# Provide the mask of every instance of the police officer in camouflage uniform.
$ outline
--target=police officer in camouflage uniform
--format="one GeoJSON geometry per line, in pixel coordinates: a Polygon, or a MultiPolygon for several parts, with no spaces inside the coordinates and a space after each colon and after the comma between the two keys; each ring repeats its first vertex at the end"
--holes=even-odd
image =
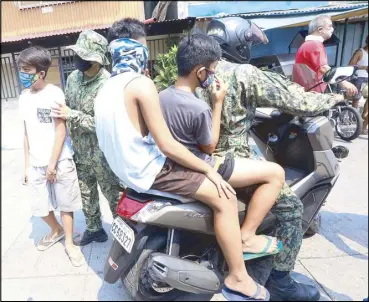
{"type": "MultiPolygon", "coordinates": [[[[252,125],[257,107],[272,107],[296,116],[308,116],[317,115],[330,108],[339,101],[343,100],[341,96],[330,94],[306,93],[304,88],[290,81],[285,77],[279,74],[261,70],[247,63],[251,56],[251,45],[248,41],[267,43],[267,38],[259,28],[247,20],[237,17],[231,17],[211,21],[208,26],[208,35],[212,36],[222,45],[222,58],[235,63],[220,60],[215,71],[216,75],[230,85],[223,103],[219,143],[214,154],[216,156],[223,156],[230,151],[235,157],[246,158],[256,158],[250,149],[248,142],[248,132],[252,125]]],[[[275,236],[283,241],[284,249],[274,257],[271,271],[264,280],[267,280],[266,287],[274,300],[293,301],[318,301],[320,296],[319,291],[313,286],[297,283],[291,278],[289,273],[293,270],[302,241],[302,220],[303,206],[301,201],[295,193],[285,184],[272,211],[279,221],[275,231],[275,236]]],[[[198,89],[197,95],[211,105],[211,90],[198,89]]],[[[252,187],[249,193],[253,193],[252,187]]]]}
{"type": "Polygon", "coordinates": [[[79,181],[82,196],[83,210],[86,220],[86,229],[78,245],[86,245],[92,242],[105,242],[108,238],[107,234],[102,227],[101,215],[99,202],[98,183],[103,194],[109,202],[110,208],[114,218],[116,217],[116,208],[122,192],[123,188],[120,187],[119,180],[111,170],[102,152],[98,146],[98,142],[95,131],[94,110],[94,100],[99,90],[105,82],[110,77],[110,73],[102,66],[110,64],[105,55],[107,50],[108,42],[104,37],[92,30],[87,30],[81,33],[75,45],[70,47],[75,53],[74,59],[77,70],[71,73],[67,80],[65,95],[66,97],[66,105],[53,109],[54,113],[61,117],[66,118],[69,130],[72,138],[79,181]]]}

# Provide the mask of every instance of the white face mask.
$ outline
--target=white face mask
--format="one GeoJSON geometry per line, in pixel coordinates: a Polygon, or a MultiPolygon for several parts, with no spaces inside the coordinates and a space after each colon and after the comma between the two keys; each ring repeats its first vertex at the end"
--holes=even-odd
{"type": "Polygon", "coordinates": [[[321,28],[321,30],[319,31],[321,35],[324,39],[324,40],[328,40],[333,35],[334,29],[335,28],[324,29],[326,28],[321,28]]]}

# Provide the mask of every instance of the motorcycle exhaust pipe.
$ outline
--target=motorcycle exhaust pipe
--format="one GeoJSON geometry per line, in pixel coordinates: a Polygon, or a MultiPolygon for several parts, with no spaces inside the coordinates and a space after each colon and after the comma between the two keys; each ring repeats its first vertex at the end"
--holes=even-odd
{"type": "Polygon", "coordinates": [[[220,287],[223,282],[222,278],[216,272],[205,265],[202,265],[192,261],[186,260],[160,253],[155,253],[150,256],[148,264],[150,277],[155,281],[165,283],[170,286],[179,290],[196,294],[214,294],[220,291],[220,287]]]}

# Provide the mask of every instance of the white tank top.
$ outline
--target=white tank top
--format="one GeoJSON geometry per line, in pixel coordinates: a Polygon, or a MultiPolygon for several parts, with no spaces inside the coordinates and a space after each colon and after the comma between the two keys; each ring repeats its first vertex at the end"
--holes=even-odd
{"type": "Polygon", "coordinates": [[[127,84],[135,78],[140,77],[137,73],[127,72],[115,76],[109,79],[103,86],[96,97],[95,104],[95,114],[96,132],[100,148],[103,152],[112,170],[120,179],[124,184],[140,193],[145,192],[150,189],[157,175],[161,170],[165,162],[166,158],[156,145],[151,135],[144,137],[135,129],[130,120],[127,113],[124,100],[124,91],[127,84]]]}
{"type": "MultiPolygon", "coordinates": [[[[362,51],[362,57],[357,63],[357,65],[362,66],[368,66],[368,55],[367,50],[366,52],[363,48],[359,49],[362,51]]],[[[357,70],[357,72],[356,72],[358,77],[363,77],[368,78],[368,72],[365,70],[357,70]]]]}

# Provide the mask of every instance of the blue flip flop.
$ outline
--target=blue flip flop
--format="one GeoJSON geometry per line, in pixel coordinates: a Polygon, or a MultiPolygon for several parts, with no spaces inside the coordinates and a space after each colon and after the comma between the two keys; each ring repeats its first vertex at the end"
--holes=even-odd
{"type": "Polygon", "coordinates": [[[249,253],[245,252],[243,253],[243,257],[244,261],[246,261],[262,257],[278,254],[283,248],[283,246],[282,242],[278,240],[278,242],[277,249],[270,253],[267,253],[267,252],[271,245],[273,240],[273,238],[269,236],[264,235],[268,240],[268,241],[264,249],[259,253],[249,253]]]}
{"type": "Polygon", "coordinates": [[[266,293],[266,295],[265,299],[259,299],[255,298],[261,293],[261,287],[257,282],[256,284],[257,288],[255,293],[253,295],[249,296],[243,294],[239,292],[234,291],[230,289],[226,286],[224,285],[222,289],[222,293],[224,297],[225,297],[227,301],[269,301],[270,299],[270,294],[267,289],[265,289],[266,293]]]}

